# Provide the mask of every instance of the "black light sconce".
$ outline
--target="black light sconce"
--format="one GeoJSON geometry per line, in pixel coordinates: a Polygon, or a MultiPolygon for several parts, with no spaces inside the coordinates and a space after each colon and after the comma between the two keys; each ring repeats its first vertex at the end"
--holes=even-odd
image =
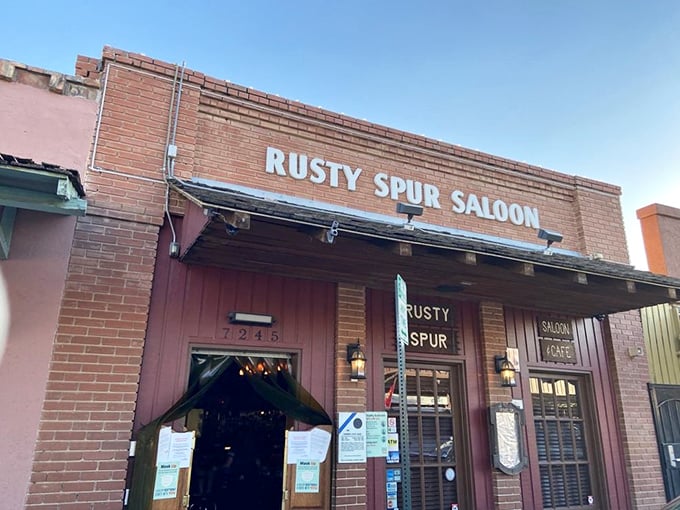
{"type": "Polygon", "coordinates": [[[513,387],[517,385],[516,378],[516,370],[513,364],[508,360],[507,355],[494,355],[495,372],[500,374],[501,382],[501,387],[513,387]]]}
{"type": "Polygon", "coordinates": [[[366,379],[365,370],[366,358],[364,353],[361,348],[359,340],[357,338],[357,344],[347,344],[347,361],[351,366],[351,373],[350,380],[366,379]]]}

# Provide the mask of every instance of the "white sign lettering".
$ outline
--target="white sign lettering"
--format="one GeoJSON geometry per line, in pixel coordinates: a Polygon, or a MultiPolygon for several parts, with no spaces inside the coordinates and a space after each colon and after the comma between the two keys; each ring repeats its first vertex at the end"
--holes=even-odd
{"type": "Polygon", "coordinates": [[[409,319],[422,319],[426,321],[441,321],[445,323],[449,321],[449,316],[450,308],[446,307],[430,305],[410,304],[410,303],[406,305],[409,319]]]}
{"type": "Polygon", "coordinates": [[[447,351],[449,348],[447,335],[443,333],[423,332],[417,332],[415,331],[410,333],[410,338],[409,345],[416,347],[421,347],[429,345],[433,349],[447,351]]]}
{"type": "Polygon", "coordinates": [[[453,212],[469,215],[474,214],[481,218],[495,220],[501,222],[509,221],[515,225],[521,226],[522,225],[536,229],[539,228],[538,212],[537,208],[532,208],[514,203],[508,205],[502,200],[498,199],[490,203],[490,199],[485,196],[479,198],[474,194],[465,195],[462,191],[456,190],[451,193],[451,198],[454,205],[452,208],[453,212]]]}
{"type": "MultiPolygon", "coordinates": [[[[265,172],[272,175],[291,178],[295,180],[307,180],[314,184],[327,185],[333,188],[343,187],[350,191],[356,191],[363,171],[360,167],[354,168],[346,164],[294,152],[286,152],[274,147],[267,147],[266,153],[265,172]]],[[[481,196],[455,189],[449,195],[452,204],[450,210],[456,214],[474,215],[480,218],[503,222],[509,222],[515,225],[536,229],[540,228],[538,208],[514,203],[509,203],[500,198],[481,196]]],[[[443,209],[440,200],[440,190],[436,185],[385,173],[380,171],[373,176],[374,196],[381,198],[388,198],[394,201],[404,201],[414,205],[421,205],[426,208],[443,209]]]]}
{"type": "Polygon", "coordinates": [[[436,186],[429,184],[424,184],[418,181],[406,180],[396,176],[389,176],[384,173],[377,173],[374,178],[374,183],[376,187],[374,194],[379,197],[383,198],[388,196],[393,200],[397,201],[402,200],[402,196],[405,192],[405,199],[410,203],[416,205],[422,204],[426,207],[437,208],[441,208],[438,200],[439,196],[439,191],[436,186]]]}
{"type": "Polygon", "coordinates": [[[284,177],[289,176],[294,179],[299,180],[307,179],[316,184],[323,184],[328,180],[330,187],[339,187],[340,171],[345,178],[348,190],[355,191],[357,180],[362,171],[361,167],[353,170],[349,166],[317,158],[309,159],[307,155],[289,152],[287,162],[285,153],[279,149],[267,147],[266,172],[284,177]]]}

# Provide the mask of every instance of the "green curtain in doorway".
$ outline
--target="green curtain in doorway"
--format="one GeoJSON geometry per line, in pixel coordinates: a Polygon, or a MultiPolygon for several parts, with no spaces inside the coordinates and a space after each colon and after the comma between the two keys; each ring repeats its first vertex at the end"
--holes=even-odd
{"type": "Polygon", "coordinates": [[[257,394],[292,419],[311,425],[332,425],[331,419],[322,407],[307,390],[294,379],[287,370],[274,360],[262,358],[243,357],[239,356],[234,358],[249,384],[257,394]]]}
{"type": "Polygon", "coordinates": [[[128,504],[129,510],[147,510],[151,508],[155,475],[155,463],[159,431],[163,424],[171,422],[185,416],[200,400],[211,387],[218,382],[225,371],[231,364],[236,363],[249,384],[258,395],[293,419],[311,425],[332,425],[332,421],[323,408],[305,388],[297,382],[277,359],[273,358],[192,353],[188,390],[166,411],[138,431],[136,439],[136,451],[128,504]]]}

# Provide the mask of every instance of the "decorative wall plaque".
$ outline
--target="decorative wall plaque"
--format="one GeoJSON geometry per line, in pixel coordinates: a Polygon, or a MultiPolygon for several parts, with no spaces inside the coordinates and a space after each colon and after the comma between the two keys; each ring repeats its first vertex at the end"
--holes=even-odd
{"type": "Polygon", "coordinates": [[[522,471],[526,466],[528,461],[522,428],[524,424],[524,411],[510,403],[500,403],[490,406],[491,440],[491,446],[494,467],[507,474],[514,475],[522,471]]]}

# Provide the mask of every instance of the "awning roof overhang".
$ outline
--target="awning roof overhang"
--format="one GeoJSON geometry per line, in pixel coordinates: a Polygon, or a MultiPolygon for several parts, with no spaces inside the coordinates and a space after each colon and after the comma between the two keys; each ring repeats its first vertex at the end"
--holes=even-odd
{"type": "Polygon", "coordinates": [[[627,265],[559,253],[545,254],[543,248],[528,249],[424,227],[412,230],[404,229],[404,219],[397,218],[392,222],[314,206],[253,195],[222,183],[189,182],[172,179],[169,185],[189,200],[182,233],[180,257],[182,262],[316,279],[350,282],[391,291],[397,272],[407,281],[410,293],[447,296],[462,300],[493,301],[506,305],[582,317],[598,316],[677,300],[680,289],[680,280],[634,269],[627,265]],[[331,244],[327,242],[333,222],[337,222],[337,235],[331,244]]]}
{"type": "Polygon", "coordinates": [[[0,154],[0,259],[8,259],[16,209],[24,209],[66,215],[84,216],[87,208],[84,190],[77,171],[66,169],[47,163],[37,163],[30,159],[20,158],[5,154],[0,154]]]}
{"type": "Polygon", "coordinates": [[[55,165],[37,164],[30,160],[16,158],[0,154],[0,205],[20,209],[26,209],[68,215],[85,215],[87,206],[84,191],[76,171],[64,169],[55,165]]]}

